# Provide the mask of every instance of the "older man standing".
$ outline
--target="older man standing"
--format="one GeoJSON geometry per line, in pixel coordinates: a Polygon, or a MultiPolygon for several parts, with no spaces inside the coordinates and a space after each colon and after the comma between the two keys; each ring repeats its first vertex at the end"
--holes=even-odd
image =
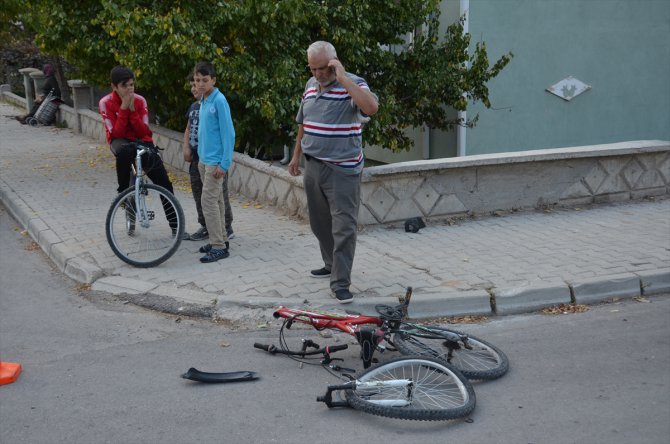
{"type": "Polygon", "coordinates": [[[378,99],[370,90],[365,80],[348,72],[337,58],[336,50],[331,43],[318,41],[311,44],[307,50],[308,65],[313,76],[308,80],[296,119],[299,125],[294,153],[288,167],[289,173],[294,176],[301,175],[299,167],[301,154],[305,155],[304,187],[307,199],[311,229],[319,242],[324,268],[310,271],[313,277],[329,277],[332,293],[340,303],[350,303],[354,299],[349,289],[351,282],[351,272],[356,245],[357,223],[360,200],[360,181],[363,168],[362,135],[363,124],[378,110],[378,99]]]}

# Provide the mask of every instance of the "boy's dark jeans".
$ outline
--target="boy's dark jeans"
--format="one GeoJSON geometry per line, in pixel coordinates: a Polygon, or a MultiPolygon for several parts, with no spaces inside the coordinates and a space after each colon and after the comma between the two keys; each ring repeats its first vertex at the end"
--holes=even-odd
{"type": "MultiPolygon", "coordinates": [[[[116,167],[118,187],[117,192],[121,192],[129,187],[135,185],[130,183],[131,177],[131,168],[135,161],[136,153],[135,149],[124,145],[132,141],[125,139],[113,139],[109,147],[116,158],[116,167]]],[[[145,153],[142,157],[142,165],[144,171],[153,183],[162,187],[174,194],[173,187],[161,158],[157,155],[152,155],[145,153]]],[[[173,210],[168,207],[169,203],[167,201],[161,200],[166,213],[170,227],[175,228],[177,225],[176,216],[173,210]]],[[[142,142],[146,145],[153,146],[153,143],[147,142],[142,142]]]]}
{"type": "MultiPolygon", "coordinates": [[[[192,149],[192,160],[189,166],[189,173],[192,192],[196,204],[196,208],[198,216],[198,221],[202,227],[206,227],[205,219],[202,211],[201,198],[203,185],[198,168],[199,158],[197,154],[197,149],[192,149]]],[[[228,193],[228,173],[223,182],[223,192],[225,212],[225,227],[228,232],[232,229],[233,216],[228,193]]]]}

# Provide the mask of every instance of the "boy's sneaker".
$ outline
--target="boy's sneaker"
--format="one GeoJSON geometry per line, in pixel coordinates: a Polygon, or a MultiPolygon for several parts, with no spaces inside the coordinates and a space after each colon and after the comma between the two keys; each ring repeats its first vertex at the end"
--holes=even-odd
{"type": "MultiPolygon", "coordinates": [[[[205,245],[199,248],[199,252],[202,253],[207,253],[211,251],[212,249],[212,245],[208,243],[208,244],[205,245]]],[[[228,250],[229,248],[229,242],[225,242],[225,249],[228,250]]]]}
{"type": "Polygon", "coordinates": [[[229,252],[227,248],[219,249],[211,248],[207,254],[199,259],[203,263],[208,263],[215,262],[221,259],[229,257],[229,252]]]}
{"type": "Polygon", "coordinates": [[[342,304],[347,304],[352,302],[353,300],[353,296],[349,290],[347,289],[341,289],[332,292],[333,296],[342,304]]]}
{"type": "Polygon", "coordinates": [[[232,228],[227,228],[226,231],[227,237],[230,241],[231,240],[235,238],[235,235],[232,228]]]}
{"type": "Polygon", "coordinates": [[[201,227],[200,229],[195,232],[191,235],[190,234],[189,240],[194,241],[201,241],[209,238],[209,236],[208,231],[206,227],[201,227]]]}
{"type": "Polygon", "coordinates": [[[310,272],[310,276],[314,278],[325,278],[330,277],[331,273],[332,272],[324,267],[323,268],[315,270],[311,270],[310,272]]]}

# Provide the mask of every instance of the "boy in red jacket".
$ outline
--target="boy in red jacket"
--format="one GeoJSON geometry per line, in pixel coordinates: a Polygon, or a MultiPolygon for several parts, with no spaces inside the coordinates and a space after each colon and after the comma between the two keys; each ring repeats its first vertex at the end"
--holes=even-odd
{"type": "MultiPolygon", "coordinates": [[[[101,99],[99,103],[99,108],[105,128],[107,140],[116,159],[116,168],[118,184],[117,192],[121,192],[130,186],[131,171],[136,155],[135,149],[125,146],[128,142],[142,141],[145,145],[154,146],[150,129],[147,102],[142,96],[134,92],[134,72],[127,67],[117,66],[111,70],[111,84],[112,92],[101,99]]],[[[145,154],[143,158],[143,168],[152,182],[165,188],[174,194],[173,187],[160,157],[155,149],[153,155],[145,154]]]]}

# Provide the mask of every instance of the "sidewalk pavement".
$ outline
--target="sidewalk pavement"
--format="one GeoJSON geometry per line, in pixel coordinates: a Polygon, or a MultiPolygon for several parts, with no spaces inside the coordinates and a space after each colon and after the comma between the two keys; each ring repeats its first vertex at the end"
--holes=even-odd
{"type": "MultiPolygon", "coordinates": [[[[322,267],[318,246],[308,224],[279,215],[273,208],[231,194],[236,238],[231,241],[231,257],[212,264],[199,263],[201,242],[183,241],[177,253],[162,265],[148,269],[133,268],[118,259],[107,244],[104,226],[107,211],[115,195],[116,183],[113,157],[105,145],[69,130],[50,127],[29,127],[5,116],[17,115],[21,110],[0,102],[0,201],[64,273],[82,283],[92,283],[92,289],[118,294],[132,302],[166,312],[226,319],[265,318],[274,306],[298,304],[315,308],[327,308],[339,305],[330,296],[328,280],[309,278],[309,270],[322,267]]],[[[376,303],[393,304],[409,285],[415,290],[409,315],[416,318],[471,314],[486,315],[527,312],[562,303],[593,303],[611,299],[670,293],[670,198],[585,208],[558,209],[546,212],[522,212],[505,216],[430,223],[416,234],[405,232],[402,226],[365,227],[359,234],[351,288],[356,300],[346,309],[372,314],[376,303]]],[[[184,172],[170,173],[175,179],[175,192],[184,209],[189,233],[197,229],[195,205],[184,172]]]]}

